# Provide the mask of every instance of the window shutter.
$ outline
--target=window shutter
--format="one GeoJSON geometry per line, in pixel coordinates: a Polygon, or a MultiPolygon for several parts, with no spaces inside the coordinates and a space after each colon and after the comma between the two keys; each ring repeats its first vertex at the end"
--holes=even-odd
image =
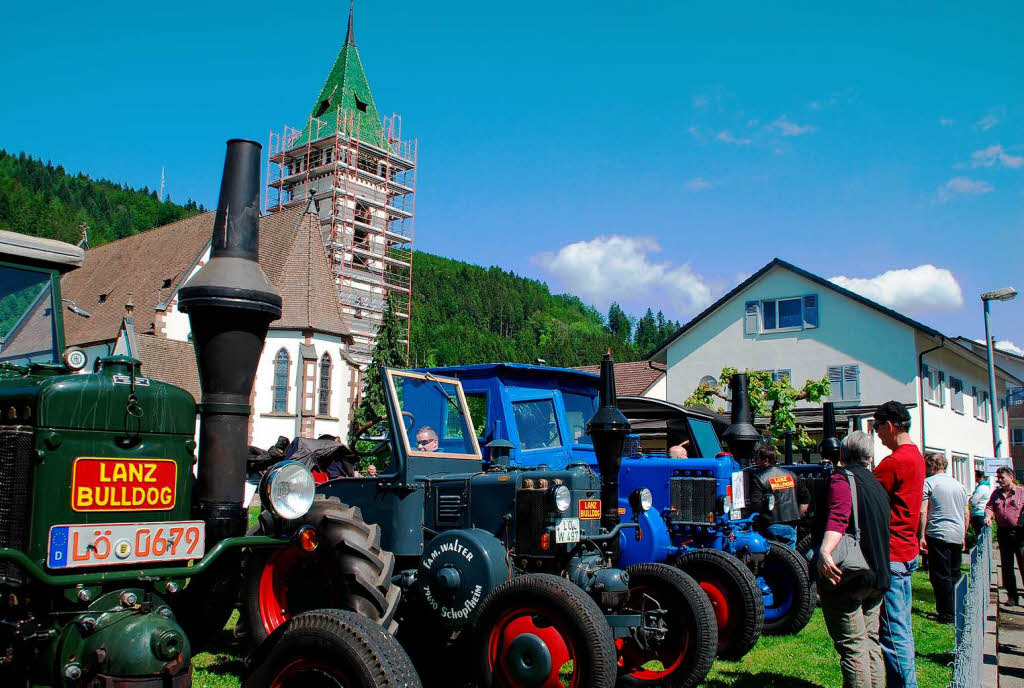
{"type": "Polygon", "coordinates": [[[830,384],[830,399],[834,401],[837,400],[842,400],[842,390],[843,366],[829,366],[827,372],[828,379],[830,384]]]}
{"type": "Polygon", "coordinates": [[[844,383],[843,400],[860,399],[860,394],[859,365],[850,365],[844,367],[844,383]]]}
{"type": "Polygon", "coordinates": [[[812,294],[803,296],[803,319],[805,328],[815,328],[819,325],[818,316],[818,303],[816,294],[812,294]]]}
{"type": "Polygon", "coordinates": [[[922,363],[921,368],[921,376],[923,388],[923,392],[922,394],[924,400],[932,400],[932,388],[930,372],[928,365],[922,363]]]}
{"type": "Polygon", "coordinates": [[[945,403],[945,376],[944,372],[939,371],[937,375],[938,395],[938,404],[943,407],[945,403]]]}
{"type": "Polygon", "coordinates": [[[745,305],[744,335],[758,334],[760,329],[760,303],[757,301],[747,301],[745,305]]]}

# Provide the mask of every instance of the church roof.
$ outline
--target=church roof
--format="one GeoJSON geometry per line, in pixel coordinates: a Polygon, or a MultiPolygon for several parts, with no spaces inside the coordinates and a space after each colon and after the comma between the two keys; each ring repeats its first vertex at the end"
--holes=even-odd
{"type": "MultiPolygon", "coordinates": [[[[207,212],[86,251],[85,266],[62,277],[62,293],[91,314],[90,319],[68,314],[64,319],[67,345],[85,345],[113,340],[118,334],[129,292],[134,304],[135,330],[140,335],[155,331],[155,313],[166,309],[185,280],[209,249],[215,213],[207,212]]],[[[261,267],[283,296],[283,318],[271,324],[272,329],[311,329],[342,336],[350,334],[342,318],[317,218],[298,207],[259,218],[259,254],[261,267]]]]}
{"type": "Polygon", "coordinates": [[[137,336],[138,349],[137,356],[141,363],[141,370],[143,375],[178,386],[186,390],[198,401],[201,397],[201,390],[194,348],[192,343],[166,339],[148,335],[137,336]]]}
{"type": "Polygon", "coordinates": [[[319,120],[320,124],[315,126],[308,122],[300,137],[291,146],[295,147],[307,144],[311,128],[314,141],[334,133],[337,129],[336,112],[339,107],[343,113],[353,113],[356,119],[356,130],[352,133],[361,141],[381,147],[385,146],[382,123],[355,42],[352,21],[352,12],[350,8],[348,31],[345,43],[342,47],[311,110],[310,118],[319,120]]]}

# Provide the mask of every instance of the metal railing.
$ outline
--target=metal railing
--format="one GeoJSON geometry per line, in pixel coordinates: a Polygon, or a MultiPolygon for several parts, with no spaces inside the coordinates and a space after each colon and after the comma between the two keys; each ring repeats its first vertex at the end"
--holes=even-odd
{"type": "Polygon", "coordinates": [[[972,688],[982,685],[982,674],[984,665],[985,625],[990,593],[992,570],[992,546],[990,528],[985,526],[979,535],[977,544],[970,552],[970,571],[960,578],[955,587],[955,647],[951,688],[972,688]]]}

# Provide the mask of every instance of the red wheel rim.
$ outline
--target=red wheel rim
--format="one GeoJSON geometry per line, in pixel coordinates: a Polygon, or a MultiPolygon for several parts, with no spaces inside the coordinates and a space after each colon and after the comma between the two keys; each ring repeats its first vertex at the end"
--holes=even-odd
{"type": "Polygon", "coordinates": [[[578,688],[581,672],[574,647],[562,621],[534,608],[521,608],[505,611],[491,628],[487,646],[489,671],[497,684],[517,688],[528,685],[534,688],[564,688],[560,674],[561,669],[568,661],[573,661],[573,671],[568,684],[572,688],[578,688]],[[523,634],[530,634],[540,639],[546,647],[551,657],[551,668],[542,682],[529,684],[515,681],[509,666],[509,652],[514,641],[523,634]]]}
{"type": "Polygon", "coordinates": [[[289,684],[294,682],[293,686],[316,688],[331,686],[346,688],[350,685],[346,676],[335,667],[325,663],[303,659],[297,659],[288,664],[276,675],[271,683],[270,688],[289,688],[289,684]]]}
{"type": "MultiPolygon", "coordinates": [[[[621,638],[615,641],[619,652],[619,668],[631,677],[640,680],[659,680],[673,673],[682,663],[687,654],[691,641],[688,625],[676,608],[662,604],[669,609],[665,620],[668,630],[665,640],[659,650],[644,649],[638,646],[632,638],[621,638]],[[653,661],[661,662],[662,669],[645,668],[645,665],[653,661]]],[[[657,599],[658,591],[644,586],[630,587],[630,607],[634,609],[643,609],[644,594],[648,594],[657,599]]]]}
{"type": "Polygon", "coordinates": [[[707,595],[714,609],[719,633],[718,636],[720,645],[727,641],[736,624],[736,616],[730,613],[730,608],[734,601],[733,597],[727,589],[716,579],[698,581],[700,586],[707,595]]]}

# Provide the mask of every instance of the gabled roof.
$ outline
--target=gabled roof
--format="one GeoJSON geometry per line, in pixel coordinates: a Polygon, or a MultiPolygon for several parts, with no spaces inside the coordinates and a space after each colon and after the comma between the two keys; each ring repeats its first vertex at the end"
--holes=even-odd
{"type": "Polygon", "coordinates": [[[315,128],[310,121],[293,146],[306,145],[311,129],[314,140],[334,134],[336,129],[336,109],[352,113],[358,118],[358,139],[384,148],[382,123],[355,43],[352,21],[352,11],[350,7],[348,31],[345,42],[312,108],[310,118],[320,119],[321,124],[315,128]]]}
{"type": "MultiPolygon", "coordinates": [[[[118,334],[128,294],[132,294],[136,332],[140,335],[154,331],[155,313],[166,309],[186,278],[206,253],[211,238],[215,213],[209,212],[134,235],[87,251],[84,267],[62,277],[62,293],[91,314],[89,319],[69,313],[64,319],[67,345],[85,345],[113,340],[118,334]]],[[[261,268],[283,296],[283,318],[271,324],[272,329],[310,329],[343,336],[350,334],[343,321],[318,222],[314,216],[297,207],[259,218],[259,256],[261,268]]]]}
{"type": "MultiPolygon", "coordinates": [[[[651,361],[643,360],[641,361],[614,363],[616,391],[619,396],[641,396],[665,374],[665,370],[652,367],[651,361]]],[[[580,370],[597,374],[600,374],[600,364],[591,366],[580,366],[580,370]]]]}
{"type": "Polygon", "coordinates": [[[193,343],[167,339],[148,335],[141,335],[137,337],[138,349],[138,357],[141,363],[141,370],[143,375],[178,386],[186,390],[198,401],[202,397],[193,343]]]}
{"type": "Polygon", "coordinates": [[[670,344],[683,335],[720,307],[751,285],[772,269],[776,267],[781,267],[809,280],[877,311],[934,338],[947,339],[942,333],[889,308],[779,258],[775,258],[724,295],[695,317],[683,325],[674,333],[652,350],[646,354],[644,358],[650,360],[662,355],[670,344]]]}

